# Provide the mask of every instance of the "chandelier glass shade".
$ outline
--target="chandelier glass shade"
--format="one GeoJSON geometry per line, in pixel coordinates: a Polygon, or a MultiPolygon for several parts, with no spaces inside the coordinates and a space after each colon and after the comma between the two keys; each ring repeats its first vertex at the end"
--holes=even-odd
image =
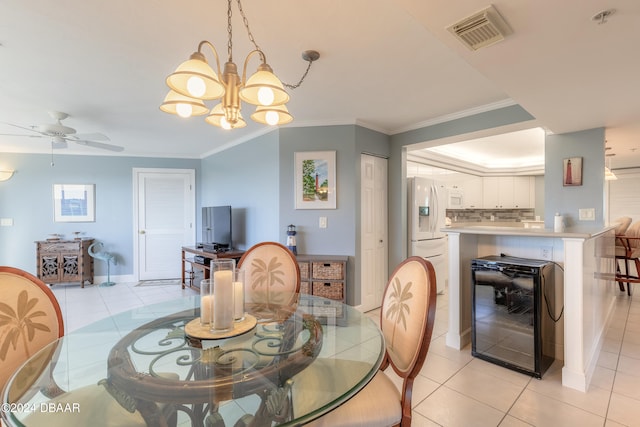
{"type": "Polygon", "coordinates": [[[294,120],[285,105],[278,105],[276,106],[258,106],[255,112],[250,116],[253,120],[259,123],[270,125],[281,125],[289,123],[294,120]]]}
{"type": "MultiPolygon", "coordinates": [[[[230,124],[227,120],[221,103],[214,106],[209,115],[205,118],[205,122],[218,127],[228,130],[232,128],[230,124]]],[[[241,114],[238,114],[238,118],[234,127],[232,127],[236,129],[245,127],[246,123],[243,118],[241,114]]]]}
{"type": "Polygon", "coordinates": [[[307,70],[297,85],[283,84],[267,63],[265,54],[257,45],[252,35],[240,1],[236,0],[248,35],[255,48],[245,57],[241,78],[233,61],[232,49],[231,0],[228,0],[228,59],[222,72],[218,53],[213,45],[205,40],[200,42],[198,50],[191,55],[189,59],[179,65],[173,73],[167,77],[166,83],[170,90],[160,107],[162,111],[184,117],[203,115],[209,113],[205,120],[209,124],[227,129],[235,129],[247,126],[241,115],[242,102],[257,106],[256,111],[250,116],[254,121],[269,125],[277,125],[289,123],[293,120],[285,105],[290,99],[285,86],[294,89],[300,85],[309,70],[311,63],[319,58],[319,54],[314,51],[305,51],[302,58],[309,62],[307,70]],[[256,72],[247,79],[247,68],[250,58],[257,54],[261,61],[256,72]],[[202,51],[205,46],[209,46],[215,59],[215,70],[209,64],[202,51]],[[220,99],[220,103],[210,109],[202,102],[220,99]]]}
{"type": "Polygon", "coordinates": [[[163,103],[160,107],[161,110],[168,113],[177,115],[184,118],[192,116],[198,116],[207,114],[209,110],[202,100],[182,95],[174,90],[170,90],[166,96],[163,103]]]}

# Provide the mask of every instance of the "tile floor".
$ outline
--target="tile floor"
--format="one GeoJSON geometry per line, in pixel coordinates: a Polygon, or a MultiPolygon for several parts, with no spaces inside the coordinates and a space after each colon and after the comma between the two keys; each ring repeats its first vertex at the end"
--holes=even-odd
{"type": "MultiPolygon", "coordinates": [[[[414,417],[412,426],[561,426],[640,426],[640,296],[629,297],[624,293],[618,293],[612,322],[606,334],[605,342],[592,383],[586,394],[561,386],[561,363],[555,362],[541,381],[471,357],[469,347],[459,351],[445,346],[448,317],[448,295],[439,296],[432,342],[426,362],[414,385],[413,398],[414,417]]],[[[178,298],[196,293],[191,289],[182,290],[180,285],[161,286],[153,285],[119,284],[108,288],[90,286],[83,289],[73,285],[56,285],[51,288],[59,301],[64,314],[65,328],[68,332],[117,312],[157,302],[178,298]]],[[[380,313],[375,311],[368,314],[375,320],[380,313]]]]}

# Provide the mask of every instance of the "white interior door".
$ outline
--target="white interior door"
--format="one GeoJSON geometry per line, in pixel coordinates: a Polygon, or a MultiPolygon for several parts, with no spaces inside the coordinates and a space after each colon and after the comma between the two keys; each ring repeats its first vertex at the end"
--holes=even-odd
{"type": "Polygon", "coordinates": [[[181,278],[181,247],[195,244],[195,171],[178,169],[134,169],[134,194],[136,201],[135,223],[136,227],[135,233],[134,252],[137,256],[136,267],[139,280],[151,280],[181,278]]]}
{"type": "Polygon", "coordinates": [[[387,159],[361,154],[361,269],[360,273],[361,283],[361,310],[368,311],[380,307],[385,286],[388,279],[388,268],[387,185],[387,159]]]}

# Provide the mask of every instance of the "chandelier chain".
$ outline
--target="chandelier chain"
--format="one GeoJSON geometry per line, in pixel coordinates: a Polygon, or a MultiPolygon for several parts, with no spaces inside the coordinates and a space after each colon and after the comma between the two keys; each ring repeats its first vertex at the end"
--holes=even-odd
{"type": "Polygon", "coordinates": [[[309,59],[308,64],[308,65],[304,73],[297,84],[291,84],[284,82],[282,82],[283,86],[293,90],[297,88],[302,84],[308,73],[311,67],[313,61],[309,59]]]}
{"type": "Polygon", "coordinates": [[[228,52],[229,62],[233,62],[232,51],[232,0],[228,0],[228,10],[227,15],[228,21],[227,25],[228,37],[228,52]]]}
{"type": "Polygon", "coordinates": [[[243,19],[243,22],[247,32],[249,40],[251,41],[255,48],[255,49],[259,51],[262,56],[264,56],[261,49],[260,48],[257,44],[251,31],[249,25],[248,20],[243,10],[242,5],[240,0],[237,0],[238,8],[241,15],[243,19]]]}

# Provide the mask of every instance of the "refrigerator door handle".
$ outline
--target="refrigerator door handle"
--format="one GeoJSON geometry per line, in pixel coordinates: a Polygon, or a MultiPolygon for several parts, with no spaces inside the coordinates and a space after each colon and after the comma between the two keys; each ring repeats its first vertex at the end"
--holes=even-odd
{"type": "Polygon", "coordinates": [[[438,190],[436,184],[432,184],[430,189],[431,193],[431,199],[433,206],[432,212],[435,214],[432,216],[433,220],[429,222],[431,232],[435,234],[437,225],[439,222],[439,213],[440,215],[439,209],[438,190]]]}

